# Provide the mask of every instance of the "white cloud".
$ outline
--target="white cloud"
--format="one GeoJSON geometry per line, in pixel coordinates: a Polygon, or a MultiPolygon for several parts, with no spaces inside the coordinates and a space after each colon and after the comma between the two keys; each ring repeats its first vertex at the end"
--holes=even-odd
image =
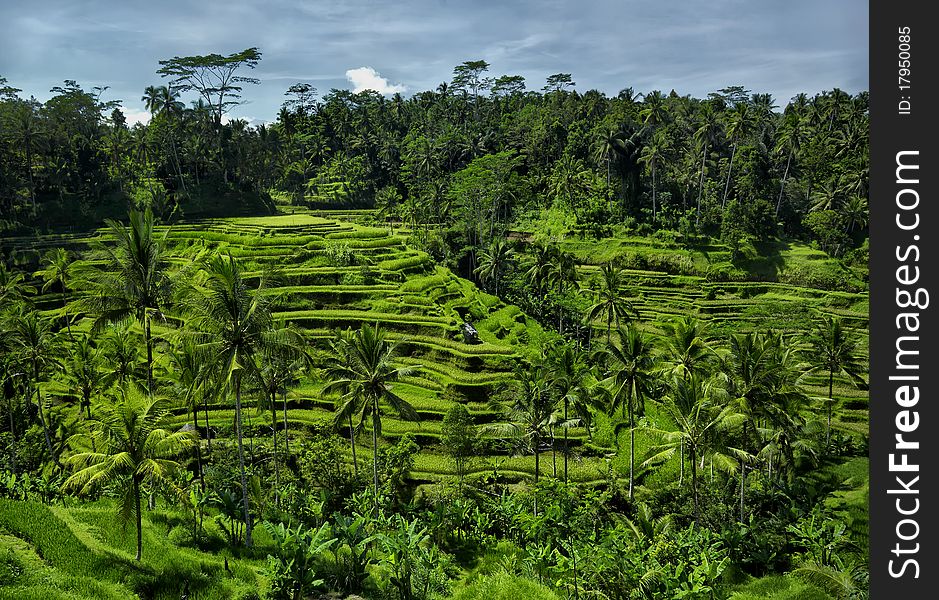
{"type": "Polygon", "coordinates": [[[145,124],[149,122],[151,115],[149,111],[130,108],[124,106],[120,106],[120,109],[126,119],[128,126],[132,126],[138,123],[145,124]]]}
{"type": "Polygon", "coordinates": [[[353,92],[357,93],[367,90],[373,90],[381,94],[386,95],[404,92],[406,87],[400,84],[392,84],[371,67],[364,66],[354,69],[347,70],[345,74],[347,79],[353,86],[353,92]]]}

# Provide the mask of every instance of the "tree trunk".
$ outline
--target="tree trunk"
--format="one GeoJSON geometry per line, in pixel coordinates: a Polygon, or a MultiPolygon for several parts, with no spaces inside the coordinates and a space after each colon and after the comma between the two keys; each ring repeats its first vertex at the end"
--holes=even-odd
{"type": "Polygon", "coordinates": [[[153,358],[152,345],[151,326],[149,314],[145,312],[144,316],[145,326],[146,345],[147,355],[147,371],[148,393],[152,398],[153,392],[153,379],[152,366],[153,358]]]}
{"type": "Polygon", "coordinates": [[[539,450],[540,440],[537,434],[534,438],[535,468],[535,483],[537,484],[539,480],[540,468],[540,454],[539,450]]]}
{"type": "Polygon", "coordinates": [[[737,143],[734,143],[732,150],[732,154],[730,160],[728,168],[728,172],[725,184],[725,188],[722,200],[721,208],[724,209],[727,199],[729,191],[729,186],[731,178],[733,164],[737,147],[737,143]]]}
{"type": "Polygon", "coordinates": [[[568,482],[568,456],[569,452],[568,437],[568,415],[569,403],[566,397],[564,403],[564,481],[566,485],[568,482]]]}
{"type": "Polygon", "coordinates": [[[793,153],[791,151],[788,157],[783,178],[781,184],[780,191],[776,206],[775,215],[778,218],[779,213],[786,183],[793,153]]]}
{"type": "Polygon", "coordinates": [[[136,531],[137,535],[136,542],[137,543],[135,560],[140,562],[142,555],[142,520],[140,490],[140,483],[137,475],[133,475],[133,491],[135,499],[135,509],[136,531]]]}
{"type": "Polygon", "coordinates": [[[286,389],[282,392],[283,414],[284,437],[285,445],[285,460],[289,460],[290,453],[289,450],[289,433],[288,429],[287,406],[287,394],[286,389]]]}
{"type": "Polygon", "coordinates": [[[242,421],[241,386],[240,375],[236,374],[235,378],[236,404],[236,433],[239,457],[239,461],[241,485],[243,496],[243,505],[245,525],[245,543],[247,547],[253,546],[252,529],[246,471],[243,442],[242,421]]]}
{"type": "Polygon", "coordinates": [[[827,413],[826,436],[826,451],[830,444],[833,401],[833,372],[829,370],[828,394],[827,413]]]}
{"type": "Polygon", "coordinates": [[[374,503],[375,519],[379,514],[379,497],[378,454],[378,450],[377,446],[378,442],[377,433],[380,421],[378,405],[378,398],[372,400],[372,414],[373,418],[372,431],[373,453],[373,474],[374,496],[374,503]]]}
{"type": "Polygon", "coordinates": [[[36,380],[35,384],[37,400],[38,413],[42,426],[46,444],[50,457],[61,470],[62,466],[54,452],[53,446],[52,445],[50,432],[45,418],[38,373],[34,374],[36,380]]]}
{"type": "Polygon", "coordinates": [[[689,445],[689,455],[691,463],[691,472],[693,504],[693,514],[696,525],[698,521],[698,505],[697,474],[697,468],[694,445],[689,445]]]}
{"type": "Polygon", "coordinates": [[[211,432],[209,423],[208,404],[207,400],[207,396],[204,396],[203,399],[204,415],[205,419],[206,435],[208,447],[208,452],[211,453],[211,432]]]}
{"type": "Polygon", "coordinates": [[[740,522],[743,523],[744,521],[744,497],[745,475],[745,471],[746,467],[745,463],[741,462],[740,487],[740,500],[739,498],[740,506],[740,522]]]}
{"type": "Polygon", "coordinates": [[[352,416],[350,412],[349,417],[349,423],[350,439],[352,454],[354,470],[354,475],[358,478],[358,468],[356,452],[355,438],[355,434],[354,430],[352,416]]]}
{"type": "Polygon", "coordinates": [[[680,464],[679,487],[681,488],[683,484],[684,468],[685,464],[684,455],[684,440],[680,439],[679,449],[680,451],[680,464]]]}
{"type": "Polygon", "coordinates": [[[653,221],[655,221],[657,216],[656,201],[657,189],[656,170],[655,161],[653,161],[652,164],[653,194],[652,196],[653,206],[653,221]]]}
{"type": "Polygon", "coordinates": [[[696,226],[699,225],[701,209],[701,201],[703,190],[703,186],[705,173],[707,152],[707,144],[705,144],[702,156],[702,160],[699,183],[699,189],[697,201],[696,226]]]}
{"type": "Polygon", "coordinates": [[[277,423],[276,398],[276,390],[272,392],[270,400],[271,401],[272,421],[272,456],[275,478],[275,490],[274,494],[275,498],[275,503],[279,508],[279,494],[280,486],[279,467],[277,457],[278,446],[276,432],[277,423]]]}
{"type": "MultiPolygon", "coordinates": [[[[205,492],[205,485],[203,473],[201,450],[201,440],[197,440],[196,447],[197,466],[198,470],[201,491],[205,492]]],[[[198,435],[197,409],[195,405],[193,407],[193,424],[196,434],[198,435]]],[[[89,420],[90,418],[90,403],[89,405],[89,420]]]]}
{"type": "Polygon", "coordinates": [[[630,383],[627,400],[629,417],[630,433],[630,453],[629,476],[628,498],[633,501],[634,487],[634,452],[635,448],[634,423],[634,412],[632,403],[633,385],[630,383]]]}

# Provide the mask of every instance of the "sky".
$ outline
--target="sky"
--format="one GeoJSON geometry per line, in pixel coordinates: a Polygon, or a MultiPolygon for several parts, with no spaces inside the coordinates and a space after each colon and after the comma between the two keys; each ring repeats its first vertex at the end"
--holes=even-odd
{"type": "Polygon", "coordinates": [[[533,0],[277,0],[257,1],[177,0],[108,2],[87,0],[0,0],[0,78],[42,101],[50,98],[50,88],[72,78],[85,88],[110,85],[102,100],[120,99],[129,122],[147,119],[141,98],[145,86],[166,84],[156,73],[159,59],[211,53],[229,54],[254,46],[262,52],[262,62],[248,75],[262,79],[259,85],[245,87],[243,104],[232,109],[232,115],[256,123],[274,120],[290,84],[307,82],[324,94],[333,88],[410,95],[451,80],[453,67],[467,60],[487,60],[491,75],[524,75],[529,89],[539,90],[549,74],[570,72],[579,92],[595,88],[612,96],[628,86],[641,93],[657,89],[700,97],[728,85],[741,85],[754,92],[771,93],[781,106],[798,92],[815,93],[837,87],[852,93],[868,89],[868,0],[533,0]]]}

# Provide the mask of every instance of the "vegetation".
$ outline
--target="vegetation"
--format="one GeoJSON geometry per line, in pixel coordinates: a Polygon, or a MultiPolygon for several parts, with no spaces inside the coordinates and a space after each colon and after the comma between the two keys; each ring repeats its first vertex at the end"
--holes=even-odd
{"type": "Polygon", "coordinates": [[[571,74],[552,75],[542,93],[526,91],[522,77],[490,77],[484,60],[460,64],[451,83],[408,98],[291,86],[276,124],[256,127],[223,118],[237,102],[262,54],[252,48],[226,56],[175,57],[159,63],[169,85],[145,90],[151,122],[128,128],[116,106],[68,81],[43,105],[0,83],[0,229],[0,438],[0,598],[365,598],[409,600],[495,598],[860,598],[867,592],[867,464],[866,101],[837,91],[793,99],[781,112],[770,97],[729,86],[704,99],[662,94],[577,92],[571,74]]]}

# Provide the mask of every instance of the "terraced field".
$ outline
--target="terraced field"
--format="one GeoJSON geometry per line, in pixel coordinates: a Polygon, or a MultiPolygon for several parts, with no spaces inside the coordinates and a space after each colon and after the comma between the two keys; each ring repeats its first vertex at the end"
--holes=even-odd
{"type": "MultiPolygon", "coordinates": [[[[312,341],[332,338],[337,328],[359,328],[363,323],[380,324],[401,347],[399,363],[414,372],[395,385],[395,391],[414,405],[422,419],[411,423],[388,416],[383,419],[383,444],[410,432],[423,448],[411,476],[418,482],[433,482],[453,475],[453,466],[437,451],[443,415],[455,403],[465,403],[479,424],[498,418],[487,405],[492,392],[510,379],[514,360],[538,352],[538,343],[550,337],[535,320],[434,263],[427,254],[407,247],[403,234],[391,235],[387,229],[361,225],[362,212],[348,211],[202,221],[174,225],[168,234],[181,263],[187,261],[186,249],[214,246],[239,258],[253,278],[269,273],[275,283],[267,292],[274,296],[277,318],[298,328],[312,341]],[[464,322],[471,322],[479,332],[479,343],[467,343],[460,328],[464,322]]],[[[703,273],[726,258],[721,246],[687,250],[641,237],[600,242],[565,241],[564,248],[576,256],[583,289],[594,287],[599,265],[614,258],[642,259],[644,267],[626,270],[632,297],[643,327],[655,333],[671,318],[692,314],[706,321],[717,341],[732,332],[773,327],[798,336],[823,314],[839,315],[867,347],[867,293],[826,290],[771,281],[717,281],[703,273]]],[[[592,440],[584,429],[568,430],[573,453],[570,474],[575,481],[604,480],[617,445],[604,418],[592,440]]],[[[287,395],[290,429],[295,432],[330,422],[335,400],[325,396],[315,372],[307,374],[287,395]]],[[[103,230],[93,234],[0,239],[0,249],[32,269],[45,249],[63,247],[84,256],[95,241],[107,241],[103,230]]],[[[490,453],[473,462],[471,471],[516,479],[534,474],[534,457],[512,456],[504,446],[490,443],[490,453]]],[[[839,400],[836,427],[864,436],[867,428],[867,393],[839,380],[836,391],[839,400]]],[[[823,254],[798,245],[779,253],[787,268],[816,269],[823,273],[840,268],[823,254]]],[[[228,402],[209,405],[209,425],[221,432],[230,431],[234,411],[228,402]]],[[[266,411],[248,412],[248,433],[268,439],[272,418],[266,411]]],[[[49,292],[40,298],[39,308],[52,315],[61,315],[61,296],[49,292]]],[[[823,376],[807,380],[807,392],[818,397],[827,392],[823,376]]],[[[542,473],[551,473],[562,460],[548,452],[541,457],[542,473]]],[[[653,443],[640,433],[636,451],[640,454],[653,443]]],[[[171,332],[171,321],[153,329],[158,337],[171,332]]],[[[180,408],[175,418],[181,427],[189,418],[180,408]]],[[[366,430],[360,442],[367,445],[370,438],[366,430]]],[[[72,327],[89,327],[88,318],[72,327]]],[[[619,471],[622,456],[612,461],[619,471]]],[[[665,465],[662,476],[677,465],[665,465]]],[[[652,410],[647,418],[654,422],[657,417],[652,410]]],[[[601,332],[605,323],[593,324],[601,332]]]]}

